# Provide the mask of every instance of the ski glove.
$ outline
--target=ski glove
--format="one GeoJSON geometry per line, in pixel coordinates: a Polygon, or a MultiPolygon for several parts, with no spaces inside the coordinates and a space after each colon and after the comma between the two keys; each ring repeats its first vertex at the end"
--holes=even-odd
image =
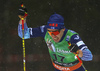
{"type": "Polygon", "coordinates": [[[25,14],[26,12],[27,14],[27,10],[24,5],[24,7],[23,7],[20,6],[19,8],[18,15],[24,16],[25,14]]]}
{"type": "Polygon", "coordinates": [[[77,52],[79,49],[77,45],[75,44],[70,44],[72,45],[67,48],[69,48],[71,52],[76,53],[77,53],[77,52]]]}

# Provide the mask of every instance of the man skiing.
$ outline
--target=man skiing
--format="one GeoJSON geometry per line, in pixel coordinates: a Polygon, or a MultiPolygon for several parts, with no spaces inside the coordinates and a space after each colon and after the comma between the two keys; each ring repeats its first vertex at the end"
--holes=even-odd
{"type": "MultiPolygon", "coordinates": [[[[79,35],[76,32],[65,28],[64,23],[64,19],[61,15],[57,14],[52,14],[54,15],[51,15],[47,23],[47,25],[40,26],[36,28],[29,28],[27,27],[26,18],[24,20],[24,38],[27,39],[35,37],[43,37],[48,47],[49,52],[51,59],[53,65],[55,69],[55,71],[85,71],[85,69],[82,64],[82,60],[85,61],[91,61],[93,56],[92,55],[91,51],[88,48],[85,44],[81,39],[79,35]]],[[[21,19],[20,19],[18,27],[18,33],[19,37],[23,38],[22,37],[22,23],[21,19]]],[[[19,12],[19,16],[18,14],[19,18],[20,18],[24,16],[26,11],[26,8],[24,8],[20,7],[19,12]]]]}

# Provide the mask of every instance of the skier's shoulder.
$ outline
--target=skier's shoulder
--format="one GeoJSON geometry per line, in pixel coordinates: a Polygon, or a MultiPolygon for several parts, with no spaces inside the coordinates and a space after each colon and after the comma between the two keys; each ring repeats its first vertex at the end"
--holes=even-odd
{"type": "Polygon", "coordinates": [[[72,36],[76,34],[78,34],[78,33],[70,29],[66,29],[68,30],[67,33],[68,36],[72,36]]]}
{"type": "Polygon", "coordinates": [[[78,33],[73,30],[69,29],[68,29],[68,32],[72,34],[78,33]]]}
{"type": "Polygon", "coordinates": [[[67,30],[66,37],[66,41],[69,41],[74,35],[74,38],[77,34],[78,36],[78,33],[72,30],[68,29],[67,30]]]}

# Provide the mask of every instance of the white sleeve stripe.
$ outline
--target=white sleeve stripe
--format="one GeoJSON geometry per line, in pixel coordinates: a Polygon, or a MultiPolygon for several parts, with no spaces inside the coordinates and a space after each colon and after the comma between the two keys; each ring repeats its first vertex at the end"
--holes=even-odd
{"type": "Polygon", "coordinates": [[[80,41],[76,43],[78,47],[82,45],[84,45],[86,44],[82,41],[80,41]]]}
{"type": "Polygon", "coordinates": [[[41,26],[40,25],[41,32],[44,32],[44,29],[45,25],[41,26]]]}
{"type": "Polygon", "coordinates": [[[86,46],[83,47],[79,50],[82,50],[88,47],[86,46]]]}
{"type": "Polygon", "coordinates": [[[32,30],[32,28],[28,28],[30,29],[30,34],[33,35],[32,30]]]}

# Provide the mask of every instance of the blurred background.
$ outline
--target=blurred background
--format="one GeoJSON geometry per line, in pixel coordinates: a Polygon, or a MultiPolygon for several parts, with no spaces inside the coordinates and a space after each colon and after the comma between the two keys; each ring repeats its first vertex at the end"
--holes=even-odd
{"type": "MultiPolygon", "coordinates": [[[[22,55],[23,53],[22,44],[22,40],[18,35],[18,31],[17,31],[19,19],[18,16],[18,9],[21,2],[24,2],[25,5],[28,10],[29,17],[28,15],[27,19],[28,27],[37,27],[42,25],[46,25],[47,22],[50,16],[51,15],[55,13],[55,12],[62,15],[64,17],[65,21],[65,25],[67,29],[69,29],[73,30],[77,32],[93,54],[93,60],[88,62],[83,62],[88,71],[100,71],[99,69],[100,65],[100,24],[99,26],[100,20],[100,0],[4,0],[0,1],[0,71],[23,71],[22,55]]],[[[43,38],[39,37],[35,38],[25,40],[26,54],[26,67],[27,71],[54,71],[54,69],[51,62],[48,51],[48,48],[47,48],[43,38]]]]}

